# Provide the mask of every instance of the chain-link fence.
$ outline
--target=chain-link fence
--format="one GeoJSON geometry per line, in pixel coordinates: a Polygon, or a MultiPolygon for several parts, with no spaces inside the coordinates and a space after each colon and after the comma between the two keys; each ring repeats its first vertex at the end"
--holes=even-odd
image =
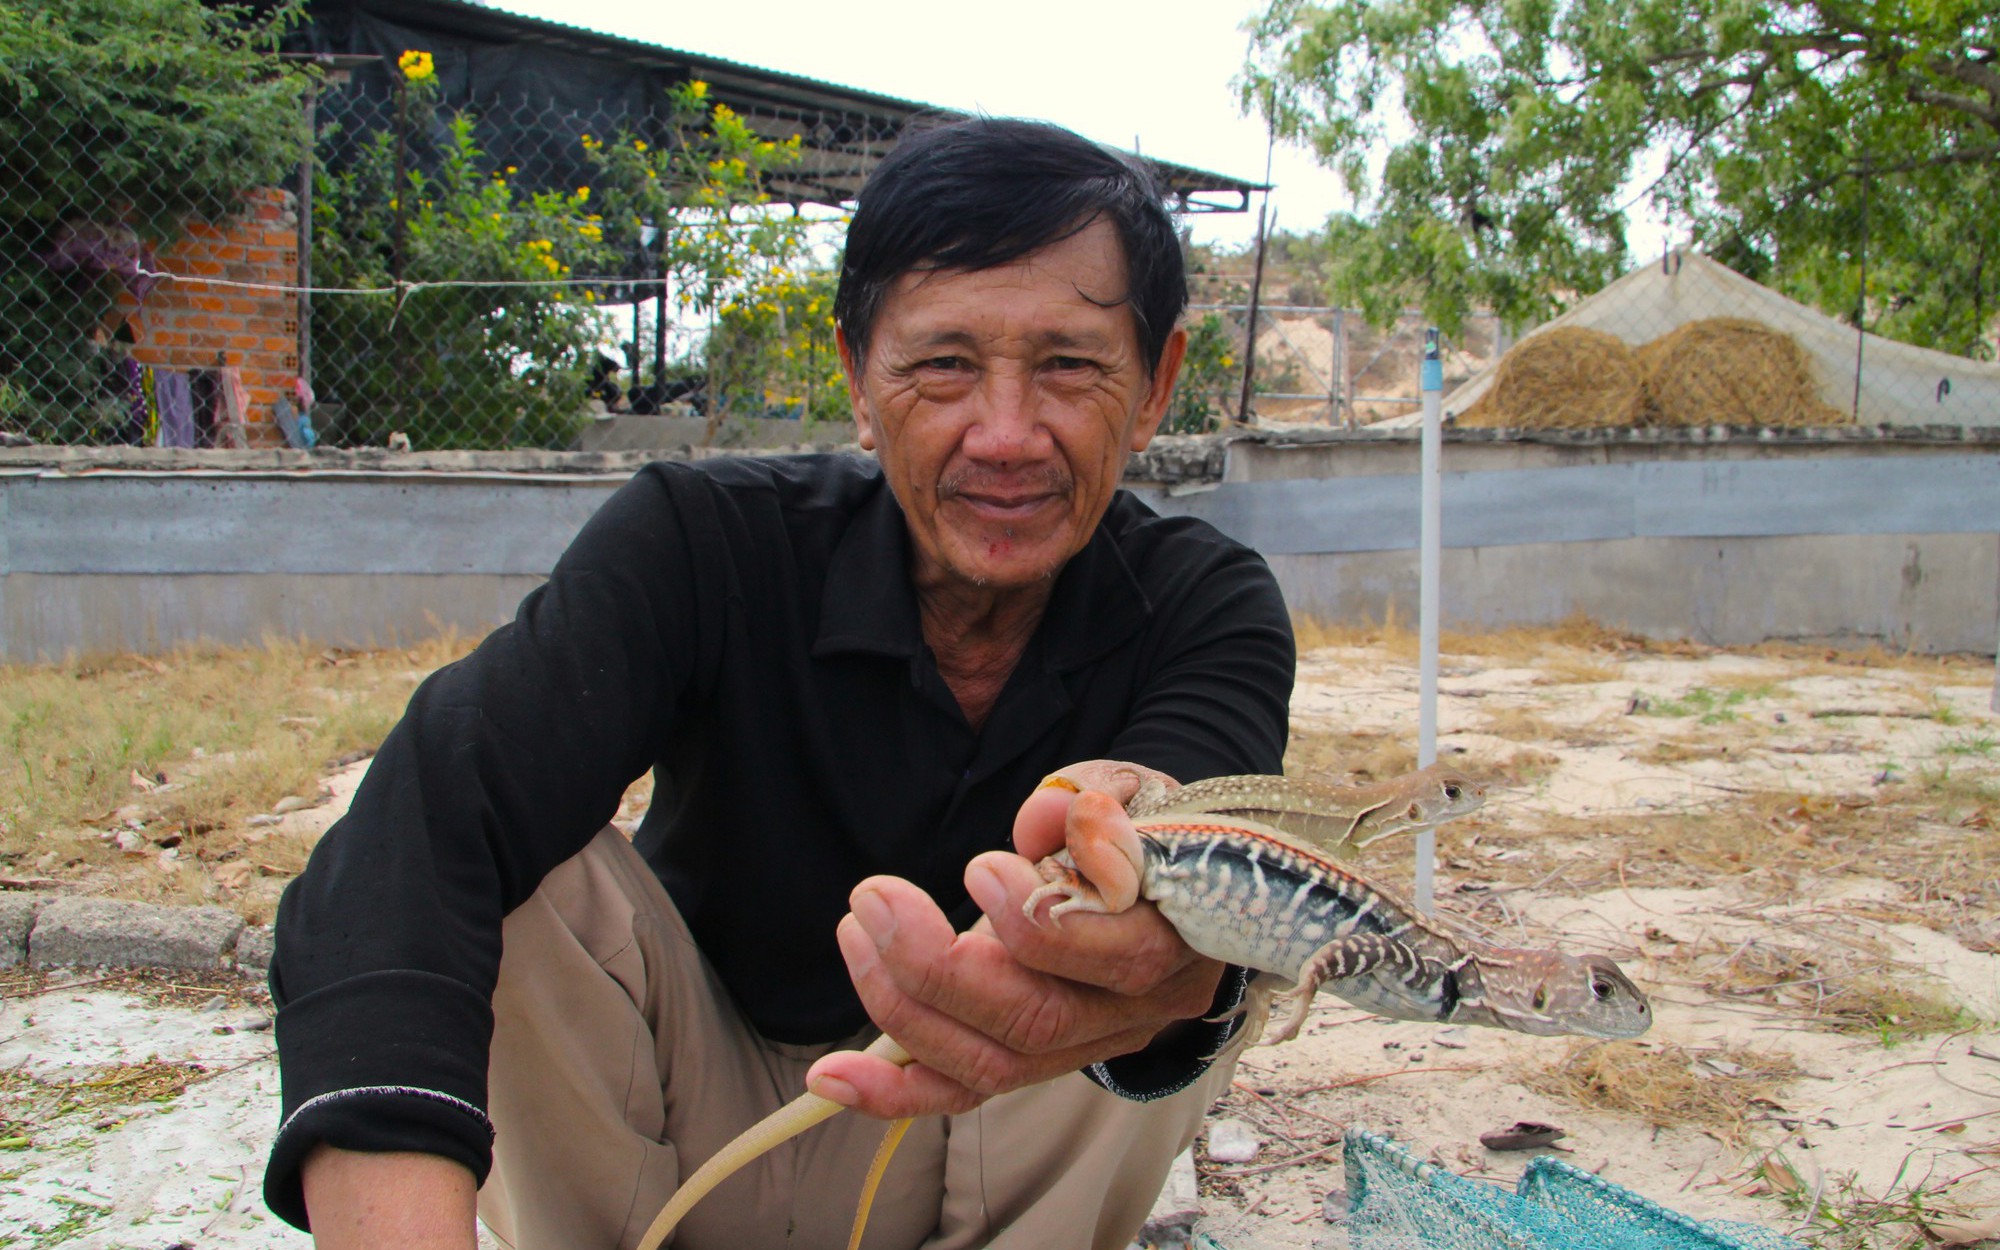
{"type": "MultiPolygon", "coordinates": [[[[734,416],[799,420],[801,437],[846,414],[830,315],[841,205],[897,138],[897,125],[859,113],[720,104],[698,78],[637,102],[625,95],[585,109],[519,95],[446,105],[427,52],[247,66],[235,89],[178,56],[23,72],[0,95],[0,435],[11,441],[172,446],[574,447],[611,414],[682,414],[718,425],[734,416]]],[[[1447,412],[1464,425],[1776,424],[2000,421],[2000,369],[1989,362],[1995,312],[1979,300],[2000,259],[1944,271],[1911,263],[1921,220],[1888,173],[1830,184],[1773,210],[1819,222],[1734,232],[1555,302],[1566,314],[1517,337],[1495,317],[1474,312],[1447,329],[1447,412]],[[1866,329],[1937,344],[1957,356],[1862,333],[1866,329]]],[[[1423,317],[1316,307],[1275,269],[1253,316],[1243,282],[1197,283],[1186,374],[1168,428],[1193,432],[1235,419],[1359,426],[1415,411],[1423,317]]]]}
{"type": "MultiPolygon", "coordinates": [[[[198,193],[137,217],[123,186],[172,175],[115,164],[126,137],[78,112],[43,138],[32,197],[14,189],[0,227],[0,428],[12,441],[200,447],[269,444],[440,448],[573,446],[598,417],[613,413],[765,416],[812,421],[836,411],[840,380],[831,322],[831,243],[841,223],[837,206],[895,140],[895,127],[859,115],[781,109],[739,113],[691,79],[646,108],[579,110],[524,98],[441,106],[430,55],[412,51],[396,63],[361,57],[294,81],[284,116],[262,111],[257,157],[207,171],[198,193]]],[[[167,71],[134,68],[119,89],[134,104],[126,121],[167,113],[188,90],[167,71]]],[[[47,132],[25,94],[0,97],[0,135],[47,132]]]]}

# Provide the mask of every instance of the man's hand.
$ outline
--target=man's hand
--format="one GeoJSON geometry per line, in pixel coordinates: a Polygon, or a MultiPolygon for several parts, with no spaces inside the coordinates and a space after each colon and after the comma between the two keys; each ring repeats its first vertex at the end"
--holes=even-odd
{"type": "Polygon", "coordinates": [[[1034,862],[1068,845],[1089,844],[1100,851],[1085,872],[1131,873],[1130,881],[1098,884],[1135,896],[1140,844],[1122,805],[1151,770],[1094,761],[1062,771],[1081,791],[1053,786],[1037,789],[1022,806],[1015,824],[1016,854],[989,852],[967,865],[966,887],[986,915],[970,930],[958,935],[930,897],[907,881],[881,875],[857,885],[837,936],[851,975],[871,1018],[917,1058],[907,1069],[852,1051],[825,1056],[808,1073],[808,1089],[868,1114],[885,1117],[960,1113],[991,1097],[1137,1050],[1170,1024],[1204,1014],[1212,1001],[1222,965],[1195,954],[1149,904],[1115,914],[1068,916],[1060,929],[1039,927],[1022,915],[1022,903],[1042,883],[1034,862]]]}

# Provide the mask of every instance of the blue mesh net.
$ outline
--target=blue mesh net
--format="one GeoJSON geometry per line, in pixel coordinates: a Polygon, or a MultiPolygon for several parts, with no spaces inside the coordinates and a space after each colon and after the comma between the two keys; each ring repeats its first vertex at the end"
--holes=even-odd
{"type": "Polygon", "coordinates": [[[1618,1185],[1550,1156],[1533,1159],[1514,1192],[1470,1179],[1421,1160],[1386,1136],[1356,1128],[1345,1134],[1345,1165],[1349,1202],[1348,1233],[1353,1250],[1599,1250],[1806,1250],[1799,1242],[1758,1226],[1718,1220],[1701,1221],[1679,1214],[1618,1185]]]}

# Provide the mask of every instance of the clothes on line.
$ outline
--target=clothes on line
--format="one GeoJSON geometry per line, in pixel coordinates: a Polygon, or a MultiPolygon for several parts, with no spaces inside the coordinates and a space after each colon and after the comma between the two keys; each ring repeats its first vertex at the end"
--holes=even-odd
{"type": "Polygon", "coordinates": [[[119,430],[119,440],[128,444],[180,448],[244,447],[243,427],[249,404],[238,366],[183,371],[154,366],[142,366],[128,359],[119,368],[128,399],[129,421],[119,430]]]}

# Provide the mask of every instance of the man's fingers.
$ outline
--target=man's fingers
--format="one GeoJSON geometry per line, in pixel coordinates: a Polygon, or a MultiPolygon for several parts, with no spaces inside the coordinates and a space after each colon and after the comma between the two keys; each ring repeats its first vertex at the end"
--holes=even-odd
{"type": "Polygon", "coordinates": [[[966,870],[966,885],[996,935],[1016,960],[1037,971],[1130,995],[1145,993],[1196,958],[1173,928],[1150,904],[1110,915],[1075,912],[1063,918],[1060,927],[1033,921],[1022,910],[1027,898],[1043,881],[1028,861],[999,851],[977,856],[966,870]]]}
{"type": "Polygon", "coordinates": [[[978,1106],[982,1096],[918,1062],[903,1067],[858,1051],[838,1051],[821,1058],[807,1073],[806,1088],[812,1092],[867,1115],[892,1119],[938,1114],[959,1114],[978,1106]]]}
{"type": "Polygon", "coordinates": [[[1024,966],[990,930],[953,934],[933,903],[911,884],[891,878],[875,878],[856,888],[853,915],[842,922],[836,936],[865,1009],[883,1030],[944,1075],[983,1093],[995,1092],[1108,1056],[1108,1040],[1134,1031],[1143,1040],[1172,1020],[1199,1014],[1210,1002],[1215,974],[1186,957],[1168,965],[1144,998],[1077,983],[1024,966]]]}

